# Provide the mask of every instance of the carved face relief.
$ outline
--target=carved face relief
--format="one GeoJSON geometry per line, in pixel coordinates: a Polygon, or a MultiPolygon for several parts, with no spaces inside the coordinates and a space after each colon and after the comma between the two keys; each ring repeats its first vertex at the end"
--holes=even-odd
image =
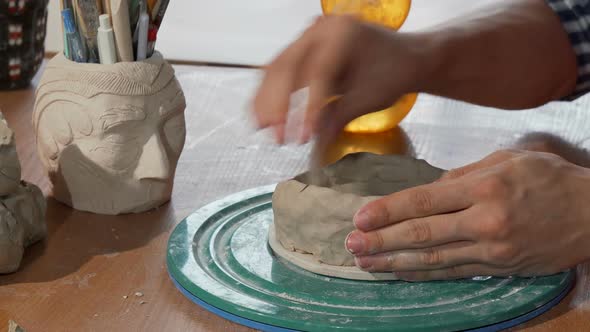
{"type": "MultiPolygon", "coordinates": [[[[106,214],[114,214],[145,211],[156,207],[170,200],[176,166],[185,142],[184,96],[174,76],[161,73],[170,66],[162,60],[158,71],[154,72],[157,66],[146,64],[145,77],[139,75],[139,88],[128,87],[130,78],[121,81],[116,73],[92,72],[102,81],[90,87],[96,90],[98,86],[110,80],[115,85],[88,96],[86,89],[63,89],[69,84],[67,80],[56,84],[47,83],[39,88],[35,113],[38,147],[42,159],[47,168],[54,187],[54,196],[77,209],[106,214]],[[157,91],[124,94],[117,90],[118,84],[123,92],[144,87],[157,91]]],[[[126,64],[117,64],[122,68],[126,64]]]]}

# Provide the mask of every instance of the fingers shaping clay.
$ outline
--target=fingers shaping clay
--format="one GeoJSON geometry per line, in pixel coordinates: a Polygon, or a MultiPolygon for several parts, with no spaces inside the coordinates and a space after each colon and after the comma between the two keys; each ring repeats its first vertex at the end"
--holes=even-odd
{"type": "Polygon", "coordinates": [[[103,214],[139,213],[155,208],[170,200],[176,166],[185,142],[185,97],[170,65],[157,51],[151,58],[141,62],[124,62],[111,65],[74,63],[60,54],[50,61],[39,84],[33,117],[39,155],[47,171],[53,187],[53,194],[56,199],[76,209],[103,214]]]}
{"type": "Polygon", "coordinates": [[[13,134],[2,117],[0,116],[0,154],[3,169],[0,179],[0,186],[3,190],[0,194],[0,274],[15,272],[19,268],[25,248],[45,237],[47,231],[45,220],[46,202],[42,193],[38,187],[20,181],[20,166],[16,150],[13,134]]]}
{"type": "Polygon", "coordinates": [[[395,276],[390,273],[368,273],[357,268],[354,263],[354,257],[345,249],[345,240],[348,234],[354,230],[353,217],[360,208],[369,202],[390,194],[413,187],[430,183],[438,179],[444,171],[436,168],[421,160],[403,156],[384,156],[366,153],[347,155],[336,163],[314,172],[305,173],[278,185],[272,198],[274,222],[269,232],[269,244],[276,254],[298,266],[319,274],[351,279],[368,280],[395,280],[395,276]]]}

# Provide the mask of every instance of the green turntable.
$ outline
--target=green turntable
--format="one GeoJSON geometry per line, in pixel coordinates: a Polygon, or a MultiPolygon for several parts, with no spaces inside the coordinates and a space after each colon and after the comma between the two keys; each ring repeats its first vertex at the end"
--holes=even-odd
{"type": "Polygon", "coordinates": [[[271,201],[274,186],[267,186],[235,194],[201,208],[181,222],[171,234],[168,245],[167,262],[171,278],[180,291],[197,304],[220,316],[246,326],[265,331],[460,331],[464,330],[483,331],[497,331],[517,325],[544,313],[563,299],[573,285],[575,273],[571,272],[540,278],[478,278],[466,280],[418,283],[410,283],[399,281],[358,281],[327,277],[306,271],[275,256],[268,245],[268,229],[273,220],[271,201]]]}

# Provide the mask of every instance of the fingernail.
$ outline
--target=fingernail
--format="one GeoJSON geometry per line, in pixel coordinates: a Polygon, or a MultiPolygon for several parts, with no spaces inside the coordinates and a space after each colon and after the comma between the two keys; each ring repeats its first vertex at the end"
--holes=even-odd
{"type": "Polygon", "coordinates": [[[310,131],[309,127],[304,127],[303,131],[299,139],[299,144],[305,144],[310,141],[311,135],[311,129],[310,131]]]}
{"type": "Polygon", "coordinates": [[[282,145],[285,143],[285,126],[284,124],[280,124],[275,126],[274,127],[275,139],[277,143],[277,144],[282,145]]]}
{"type": "Polygon", "coordinates": [[[363,237],[359,232],[355,231],[352,231],[348,236],[345,241],[346,245],[348,251],[354,255],[363,252],[365,248],[365,242],[363,237]]]}
{"type": "Polygon", "coordinates": [[[370,270],[374,267],[373,266],[371,262],[370,259],[369,259],[365,257],[355,257],[355,263],[357,266],[358,267],[364,270],[370,270]]]}
{"type": "Polygon", "coordinates": [[[371,221],[371,218],[369,214],[363,209],[362,209],[358,211],[353,219],[355,226],[359,229],[369,229],[371,221]]]}

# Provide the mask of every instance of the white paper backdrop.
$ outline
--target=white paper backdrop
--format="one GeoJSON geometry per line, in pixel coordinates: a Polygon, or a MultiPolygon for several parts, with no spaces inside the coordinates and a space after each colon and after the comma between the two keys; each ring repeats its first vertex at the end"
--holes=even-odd
{"type": "MultiPolygon", "coordinates": [[[[158,38],[157,48],[170,59],[235,64],[260,65],[265,63],[301,33],[312,20],[321,13],[320,0],[171,0],[170,5],[158,38]]],[[[410,16],[403,29],[412,30],[446,20],[487,3],[494,2],[490,0],[414,0],[410,16]]],[[[47,51],[57,51],[62,49],[61,32],[61,24],[59,20],[58,0],[51,0],[47,42],[47,51]]]]}

